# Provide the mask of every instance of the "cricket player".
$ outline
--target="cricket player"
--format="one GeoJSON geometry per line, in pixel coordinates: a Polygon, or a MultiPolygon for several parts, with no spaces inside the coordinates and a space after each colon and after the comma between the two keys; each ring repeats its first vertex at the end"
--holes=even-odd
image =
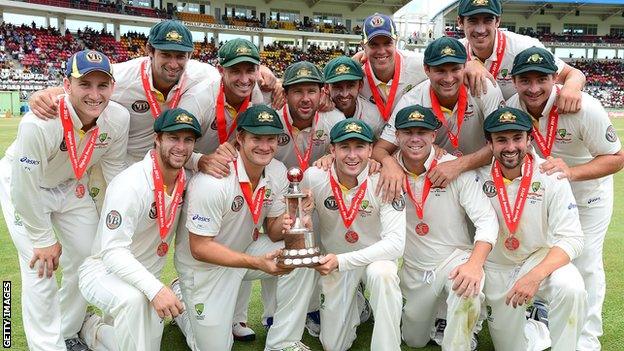
{"type": "Polygon", "coordinates": [[[193,115],[182,109],[177,108],[164,111],[154,122],[154,149],[147,153],[143,160],[134,164],[115,177],[108,187],[92,255],[80,267],[80,290],[85,298],[113,320],[110,324],[102,323],[101,318],[94,314],[86,320],[81,333],[91,350],[159,350],[163,328],[163,319],[177,316],[182,310],[182,304],[171,290],[159,280],[164,267],[178,219],[186,185],[186,177],[183,166],[191,156],[195,141],[201,134],[199,123],[193,115]]]}
{"type": "Polygon", "coordinates": [[[237,131],[238,155],[232,166],[234,171],[226,177],[220,179],[201,173],[194,176],[189,185],[187,203],[187,232],[177,232],[175,259],[184,298],[192,313],[187,314],[190,320],[192,336],[186,338],[192,340],[191,348],[199,350],[230,350],[233,342],[231,328],[238,291],[242,281],[267,278],[273,275],[278,275],[277,302],[273,326],[269,329],[265,350],[310,350],[300,341],[303,331],[308,303],[313,289],[314,271],[309,269],[296,269],[291,272],[277,267],[275,261],[283,246],[283,241],[271,241],[281,234],[285,205],[282,200],[288,184],[285,165],[273,158],[278,147],[278,137],[283,131],[283,126],[276,111],[264,105],[256,105],[249,108],[237,117],[237,131]],[[259,229],[263,224],[267,235],[259,235],[259,229]]]}
{"type": "MultiPolygon", "coordinates": [[[[195,147],[195,151],[187,167],[196,171],[201,171],[219,178],[227,176],[230,172],[229,164],[236,159],[236,151],[233,145],[234,143],[237,116],[250,106],[264,103],[262,94],[257,87],[260,78],[259,74],[260,56],[258,49],[253,43],[245,39],[234,39],[227,42],[220,47],[218,53],[219,61],[217,67],[221,76],[219,80],[213,81],[206,81],[193,87],[181,98],[180,106],[195,114],[199,120],[204,137],[199,139],[195,147]]],[[[250,341],[255,340],[255,332],[247,326],[247,314],[251,289],[251,282],[242,282],[233,323],[233,337],[239,341],[250,341]]],[[[177,281],[172,284],[173,290],[181,294],[177,281]]],[[[185,221],[178,223],[180,230],[185,230],[185,221]]],[[[182,322],[178,325],[182,327],[186,324],[182,322]]],[[[182,213],[183,218],[188,214],[182,213]]]]}
{"type": "Polygon", "coordinates": [[[328,62],[324,68],[325,85],[329,92],[331,99],[337,110],[341,111],[346,118],[356,118],[365,121],[373,130],[375,137],[378,139],[386,122],[381,116],[378,109],[369,101],[363,98],[360,94],[364,85],[363,79],[364,75],[360,64],[351,58],[344,56],[339,56],[328,62]]]}
{"type": "MultiPolygon", "coordinates": [[[[501,24],[501,0],[460,0],[458,6],[458,14],[457,23],[464,32],[466,37],[460,41],[466,46],[468,54],[468,71],[470,72],[469,81],[478,83],[476,76],[485,74],[496,81],[505,99],[509,98],[516,92],[510,74],[515,56],[523,50],[533,46],[544,47],[538,39],[498,29],[501,24]]],[[[585,77],[582,72],[574,68],[557,58],[556,63],[559,72],[558,80],[563,86],[558,103],[562,112],[566,113],[578,111],[581,105],[581,91],[585,83],[585,77]]],[[[490,89],[486,85],[484,89],[490,89]]]]}
{"type": "Polygon", "coordinates": [[[557,71],[556,60],[548,50],[538,47],[531,47],[521,52],[516,56],[511,73],[517,94],[508,100],[507,105],[523,110],[534,117],[533,146],[537,153],[547,159],[541,166],[541,171],[550,174],[557,172],[569,180],[577,203],[584,239],[583,252],[573,262],[583,277],[588,294],[588,312],[583,330],[576,350],[600,350],[600,343],[598,338],[602,333],[602,320],[601,315],[605,292],[605,277],[603,265],[603,242],[610,222],[613,209],[613,175],[624,167],[624,154],[621,149],[621,144],[613,127],[607,113],[599,101],[583,92],[581,107],[577,113],[561,113],[558,107],[558,97],[564,87],[557,84],[557,71]]]}
{"type": "Polygon", "coordinates": [[[549,175],[540,171],[540,166],[545,162],[535,153],[531,152],[530,139],[532,124],[530,116],[523,111],[513,108],[500,108],[485,119],[484,130],[494,157],[493,164],[481,168],[477,171],[479,184],[497,212],[500,229],[498,239],[485,264],[485,284],[484,291],[488,308],[488,324],[494,347],[500,350],[537,350],[536,340],[522,337],[526,325],[525,306],[534,298],[540,298],[550,306],[548,327],[553,351],[574,350],[584,324],[587,296],[581,275],[571,261],[581,254],[583,247],[583,235],[575,199],[568,181],[557,174],[549,175]]]}
{"type": "Polygon", "coordinates": [[[407,213],[406,243],[402,269],[399,274],[402,293],[405,300],[402,319],[402,339],[411,347],[423,347],[430,341],[430,332],[442,299],[446,300],[447,324],[441,345],[443,350],[471,350],[472,334],[464,331],[472,331],[477,323],[483,299],[483,265],[498,236],[498,221],[494,210],[476,182],[476,174],[473,170],[463,173],[444,188],[432,188],[432,182],[425,174],[442,163],[454,160],[454,156],[447,154],[436,160],[432,145],[436,132],[442,125],[429,108],[416,105],[403,108],[396,114],[395,125],[399,151],[395,157],[406,173],[407,213]],[[468,219],[477,227],[474,236],[469,232],[468,219]]]}
{"type": "Polygon", "coordinates": [[[368,161],[372,151],[373,131],[363,120],[351,118],[337,123],[330,132],[331,152],[334,156],[334,162],[330,170],[326,171],[316,167],[309,168],[304,175],[302,188],[310,188],[318,215],[319,225],[313,228],[320,234],[321,244],[327,254],[320,261],[321,265],[316,268],[321,275],[321,324],[320,339],[325,350],[348,350],[356,337],[356,328],[360,321],[360,311],[356,302],[356,291],[361,280],[365,281],[370,293],[370,301],[375,319],[370,350],[399,350],[401,341],[400,333],[401,299],[397,269],[398,260],[403,253],[405,242],[405,203],[403,197],[391,203],[384,203],[374,193],[379,174],[369,176],[368,161]]]}
{"type": "Polygon", "coordinates": [[[393,193],[400,193],[405,176],[392,154],[398,149],[394,124],[396,114],[400,109],[417,104],[432,109],[443,125],[437,133],[434,143],[448,152],[461,157],[444,163],[427,174],[435,187],[444,187],[463,172],[477,168],[491,162],[491,154],[486,146],[482,128],[485,117],[504,103],[502,93],[488,81],[489,88],[486,93],[478,97],[474,96],[463,83],[465,76],[466,50],[458,40],[448,37],[442,37],[430,43],[425,50],[425,71],[429,79],[416,87],[404,96],[398,104],[374,149],[374,158],[382,163],[382,182],[393,193]]]}
{"type": "Polygon", "coordinates": [[[51,351],[60,350],[79,351],[88,348],[76,337],[85,316],[87,304],[78,291],[78,267],[89,254],[94,240],[99,215],[86,189],[89,179],[88,170],[99,161],[106,180],[110,180],[124,169],[129,125],[129,114],[123,107],[109,100],[115,87],[112,70],[108,57],[91,49],[73,54],[67,62],[63,85],[67,94],[59,97],[59,118],[43,120],[28,112],[20,122],[16,139],[0,162],[0,200],[11,238],[18,252],[22,287],[22,314],[27,342],[31,350],[51,351]],[[61,264],[63,273],[59,290],[54,272],[61,264]]]}

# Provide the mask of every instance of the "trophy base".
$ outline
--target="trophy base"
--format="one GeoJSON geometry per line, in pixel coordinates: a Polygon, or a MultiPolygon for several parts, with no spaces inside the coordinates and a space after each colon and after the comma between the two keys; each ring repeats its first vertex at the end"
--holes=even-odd
{"type": "Polygon", "coordinates": [[[320,250],[317,246],[313,248],[301,249],[283,249],[281,254],[278,258],[277,265],[282,268],[293,268],[314,267],[320,265],[319,261],[321,257],[320,250]]]}

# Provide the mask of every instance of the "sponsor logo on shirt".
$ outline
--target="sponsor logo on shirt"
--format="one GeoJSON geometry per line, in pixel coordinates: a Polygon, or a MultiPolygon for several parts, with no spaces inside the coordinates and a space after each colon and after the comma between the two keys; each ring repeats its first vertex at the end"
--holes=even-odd
{"type": "Polygon", "coordinates": [[[289,134],[283,133],[278,136],[278,144],[279,146],[283,146],[289,143],[290,141],[290,136],[288,135],[289,134]]]}
{"type": "Polygon", "coordinates": [[[97,197],[100,191],[100,189],[96,187],[92,187],[89,192],[90,197],[93,198],[97,197]]]}
{"type": "Polygon", "coordinates": [[[106,225],[108,229],[112,230],[116,229],[121,225],[122,221],[122,217],[119,212],[115,210],[112,210],[107,214],[106,219],[106,225]]]}
{"type": "Polygon", "coordinates": [[[577,208],[577,204],[573,203],[571,203],[567,206],[568,210],[569,210],[577,208]]]}
{"type": "Polygon", "coordinates": [[[217,123],[215,118],[210,125],[210,128],[213,130],[217,130],[217,123]]]}
{"type": "Polygon", "coordinates": [[[59,147],[60,151],[66,152],[67,150],[67,148],[65,140],[63,139],[59,147]]]}
{"type": "Polygon", "coordinates": [[[405,207],[405,199],[403,194],[398,198],[394,199],[393,203],[392,201],[392,206],[395,210],[399,211],[403,211],[405,207]]]}
{"type": "Polygon", "coordinates": [[[483,192],[485,193],[487,197],[495,197],[497,194],[496,188],[494,182],[490,180],[489,180],[485,182],[484,183],[482,187],[483,192]]]}
{"type": "Polygon", "coordinates": [[[156,202],[152,202],[149,213],[148,215],[150,219],[156,219],[157,217],[157,211],[156,202]]]}
{"type": "Polygon", "coordinates": [[[541,182],[537,181],[532,183],[531,182],[531,187],[529,192],[527,194],[527,199],[530,204],[534,204],[538,201],[542,202],[542,198],[544,194],[544,189],[541,185],[541,182]]]}
{"type": "Polygon", "coordinates": [[[205,223],[210,222],[210,218],[209,217],[205,217],[198,214],[194,214],[192,217],[192,221],[207,222],[205,223]]]}
{"type": "Polygon", "coordinates": [[[143,100],[136,100],[131,106],[132,110],[137,113],[143,113],[147,112],[150,108],[149,104],[147,101],[143,100]]]}
{"type": "Polygon", "coordinates": [[[241,195],[237,195],[234,199],[231,205],[231,209],[233,212],[237,212],[240,211],[244,203],[244,199],[243,198],[241,195]]]}
{"type": "Polygon", "coordinates": [[[607,128],[605,136],[607,140],[608,141],[613,143],[617,141],[618,139],[617,134],[613,126],[611,125],[610,124],[607,128]]]}
{"type": "Polygon", "coordinates": [[[556,134],[555,136],[555,140],[557,143],[561,143],[566,144],[571,142],[572,140],[572,134],[568,132],[565,128],[561,128],[559,129],[558,129],[556,134]]]}
{"type": "Polygon", "coordinates": [[[20,162],[24,164],[36,166],[40,164],[40,162],[39,160],[31,159],[25,156],[24,156],[20,158],[20,162]]]}
{"type": "Polygon", "coordinates": [[[590,204],[595,203],[599,201],[600,201],[601,198],[599,197],[593,197],[595,198],[590,198],[587,202],[587,204],[590,204]]]}
{"type": "Polygon", "coordinates": [[[333,195],[328,197],[327,197],[324,202],[324,206],[329,210],[330,210],[334,211],[338,209],[338,206],[336,201],[333,195]]]}
{"type": "Polygon", "coordinates": [[[464,121],[468,121],[470,118],[474,116],[474,105],[470,103],[469,103],[466,109],[464,117],[464,121]]]}
{"type": "Polygon", "coordinates": [[[14,225],[17,226],[23,226],[23,222],[22,222],[21,218],[18,213],[14,213],[14,225]]]}

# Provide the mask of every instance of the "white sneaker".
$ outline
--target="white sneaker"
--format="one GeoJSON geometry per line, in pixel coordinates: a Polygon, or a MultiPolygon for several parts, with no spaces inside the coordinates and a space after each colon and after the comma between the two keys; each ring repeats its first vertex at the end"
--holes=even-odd
{"type": "Polygon", "coordinates": [[[321,328],[320,312],[318,311],[313,311],[315,312],[311,312],[307,313],[305,327],[308,332],[311,336],[316,337],[318,338],[320,334],[321,328]]]}
{"type": "Polygon", "coordinates": [[[79,338],[83,340],[87,347],[91,349],[95,349],[97,345],[97,332],[99,327],[102,323],[100,316],[90,311],[85,317],[81,330],[79,332],[79,338]]]}
{"type": "Polygon", "coordinates": [[[233,324],[232,329],[232,333],[235,340],[240,341],[251,341],[255,340],[256,336],[254,331],[250,328],[247,326],[245,322],[237,322],[233,324]]]}
{"type": "Polygon", "coordinates": [[[437,318],[435,322],[435,331],[432,333],[433,335],[431,339],[438,345],[441,346],[442,344],[443,339],[444,335],[444,331],[446,327],[446,321],[445,319],[441,319],[437,318]]]}
{"type": "Polygon", "coordinates": [[[311,349],[301,341],[297,341],[296,343],[280,350],[281,351],[311,351],[311,349]]]}
{"type": "Polygon", "coordinates": [[[369,320],[372,314],[372,310],[369,302],[366,298],[364,294],[364,283],[360,282],[356,291],[356,301],[357,307],[360,312],[360,324],[362,324],[369,320]]]}

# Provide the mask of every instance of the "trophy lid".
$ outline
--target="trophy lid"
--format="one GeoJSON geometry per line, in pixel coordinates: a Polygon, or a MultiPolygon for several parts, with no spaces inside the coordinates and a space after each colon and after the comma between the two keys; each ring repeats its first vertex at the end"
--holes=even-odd
{"type": "Polygon", "coordinates": [[[302,181],[303,177],[303,172],[300,168],[294,167],[293,167],[288,170],[287,174],[287,178],[289,182],[294,183],[298,183],[302,181]]]}

